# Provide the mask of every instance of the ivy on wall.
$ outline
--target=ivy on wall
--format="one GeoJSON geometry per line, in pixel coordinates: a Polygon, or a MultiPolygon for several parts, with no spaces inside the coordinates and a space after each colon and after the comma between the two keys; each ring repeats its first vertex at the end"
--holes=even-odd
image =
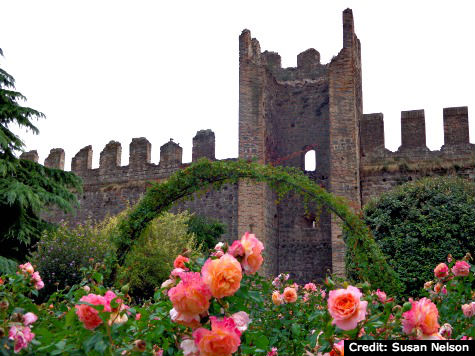
{"type": "Polygon", "coordinates": [[[133,245],[144,230],[149,222],[163,212],[168,210],[175,202],[182,199],[191,198],[193,194],[211,188],[218,190],[226,183],[236,183],[241,179],[257,182],[267,183],[277,194],[280,199],[292,193],[300,196],[305,205],[311,202],[326,208],[341,219],[345,242],[347,246],[346,265],[348,277],[361,281],[367,281],[375,288],[383,288],[386,292],[391,293],[398,289],[400,284],[398,275],[388,264],[367,228],[358,216],[353,213],[343,199],[335,196],[313,182],[298,169],[279,166],[263,165],[242,160],[232,161],[217,161],[211,162],[206,159],[201,159],[188,167],[175,173],[165,182],[153,184],[148,190],[144,197],[120,224],[118,234],[115,238],[118,249],[118,259],[121,264],[133,245]]]}

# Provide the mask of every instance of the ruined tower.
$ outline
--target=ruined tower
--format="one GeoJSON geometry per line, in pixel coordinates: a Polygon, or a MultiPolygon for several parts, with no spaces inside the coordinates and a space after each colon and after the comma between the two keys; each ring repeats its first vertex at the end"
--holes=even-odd
{"type": "MultiPolygon", "coordinates": [[[[359,187],[359,122],[362,114],[361,67],[360,44],[354,30],[352,11],[348,9],[343,12],[343,44],[340,53],[328,64],[321,64],[319,52],[310,48],[297,56],[297,68],[282,68],[280,54],[261,50],[258,41],[252,38],[248,29],[241,33],[239,47],[239,157],[245,159],[255,158],[261,163],[279,164],[304,169],[304,157],[308,150],[315,150],[316,170],[308,175],[314,180],[336,194],[344,197],[358,210],[361,205],[359,187]]],[[[324,211],[318,220],[318,226],[314,226],[312,219],[306,218],[302,204],[291,198],[276,206],[274,196],[265,184],[248,185],[241,181],[239,187],[238,210],[238,223],[239,233],[249,230],[256,232],[265,242],[269,264],[275,268],[271,271],[286,270],[302,278],[309,278],[307,271],[323,275],[328,268],[338,273],[343,272],[344,264],[344,246],[341,236],[341,231],[336,218],[324,211]]]]}

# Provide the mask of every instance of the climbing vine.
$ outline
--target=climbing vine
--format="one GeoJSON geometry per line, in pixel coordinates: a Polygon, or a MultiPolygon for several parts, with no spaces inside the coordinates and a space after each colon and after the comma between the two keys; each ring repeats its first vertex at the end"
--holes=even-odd
{"type": "Polygon", "coordinates": [[[165,182],[153,184],[148,190],[144,197],[121,223],[116,238],[118,249],[118,259],[121,264],[124,260],[127,253],[150,221],[171,207],[173,203],[181,199],[190,197],[195,193],[211,188],[218,190],[226,183],[236,183],[242,179],[258,182],[265,182],[276,192],[279,200],[291,193],[299,195],[306,204],[312,202],[326,208],[341,219],[344,237],[347,248],[346,257],[347,275],[356,280],[370,282],[374,288],[383,288],[390,293],[399,288],[399,278],[395,271],[389,266],[366,226],[348,207],[343,199],[335,196],[313,182],[300,171],[294,168],[258,164],[241,160],[235,161],[216,161],[212,162],[202,159],[188,167],[175,173],[165,182]]]}

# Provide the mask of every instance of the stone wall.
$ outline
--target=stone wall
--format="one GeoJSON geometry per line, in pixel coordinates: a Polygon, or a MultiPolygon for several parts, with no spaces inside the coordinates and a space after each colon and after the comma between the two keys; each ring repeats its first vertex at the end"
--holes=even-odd
{"type": "Polygon", "coordinates": [[[440,150],[431,151],[426,146],[425,121],[424,110],[401,111],[401,132],[402,144],[396,152],[391,152],[384,147],[384,123],[383,114],[364,114],[361,124],[361,164],[360,168],[361,180],[361,199],[363,204],[398,185],[427,176],[440,175],[456,175],[475,181],[475,145],[469,143],[468,112],[468,107],[443,108],[444,136],[444,144],[440,150]]]}

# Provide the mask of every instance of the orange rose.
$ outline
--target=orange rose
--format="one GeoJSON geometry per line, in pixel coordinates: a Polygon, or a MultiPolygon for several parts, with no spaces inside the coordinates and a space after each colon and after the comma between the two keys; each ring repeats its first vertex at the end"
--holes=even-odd
{"type": "Polygon", "coordinates": [[[175,260],[174,263],[174,268],[180,268],[186,271],[188,271],[188,268],[184,265],[189,262],[189,258],[186,257],[181,255],[178,255],[175,260]]]}
{"type": "Polygon", "coordinates": [[[208,259],[202,268],[202,274],[204,283],[208,286],[212,294],[216,298],[221,298],[233,295],[240,287],[240,282],[242,278],[242,269],[240,264],[234,257],[229,254],[225,254],[220,259],[208,259]]]}
{"type": "Polygon", "coordinates": [[[285,302],[290,303],[296,302],[297,298],[297,292],[295,288],[291,287],[286,287],[282,296],[285,301],[285,302]]]}
{"type": "Polygon", "coordinates": [[[211,326],[211,331],[204,328],[200,328],[194,331],[193,334],[194,341],[198,348],[201,356],[230,356],[237,351],[241,341],[240,339],[241,333],[237,328],[233,319],[225,317],[221,320],[218,320],[215,316],[210,316],[211,326]]]}
{"type": "Polygon", "coordinates": [[[240,242],[243,249],[244,255],[242,262],[242,266],[246,274],[254,274],[261,266],[263,262],[262,251],[264,248],[262,242],[257,239],[255,235],[247,232],[242,237],[240,242]]]}
{"type": "Polygon", "coordinates": [[[272,301],[276,306],[283,304],[284,302],[282,295],[277,290],[273,292],[272,297],[272,301]]]}

